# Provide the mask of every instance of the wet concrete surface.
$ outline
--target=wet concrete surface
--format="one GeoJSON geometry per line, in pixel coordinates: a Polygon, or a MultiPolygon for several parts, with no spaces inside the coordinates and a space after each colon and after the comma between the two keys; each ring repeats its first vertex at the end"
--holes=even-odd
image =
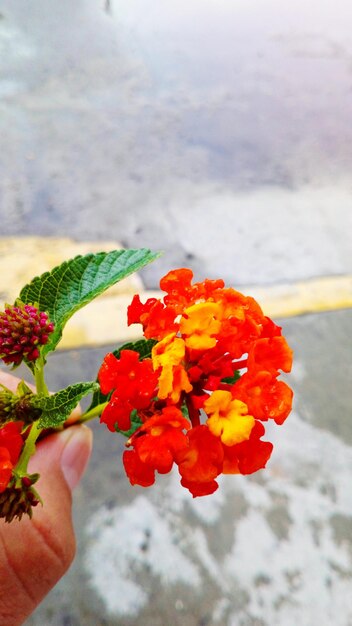
{"type": "MultiPolygon", "coordinates": [[[[285,3],[278,0],[228,2],[157,0],[76,0],[39,0],[25,7],[21,0],[3,0],[0,7],[0,235],[70,236],[79,240],[115,239],[127,247],[145,246],[166,251],[161,259],[141,273],[147,287],[155,288],[162,273],[182,264],[191,267],[198,278],[223,276],[230,285],[265,285],[327,275],[345,275],[352,272],[351,236],[352,100],[351,4],[346,0],[285,3]]],[[[90,468],[75,496],[74,511],[79,550],[74,565],[25,626],[290,626],[297,621],[303,626],[351,626],[352,622],[351,371],[351,310],[285,319],[282,326],[297,355],[291,381],[296,393],[294,412],[281,428],[268,427],[268,437],[276,444],[268,469],[252,477],[225,477],[214,496],[194,500],[179,487],[177,475],[159,477],[157,485],[148,490],[130,487],[121,464],[123,441],[94,423],[95,444],[90,468]]],[[[49,360],[48,381],[52,390],[94,376],[107,348],[56,353],[49,360]]]]}
{"type": "MultiPolygon", "coordinates": [[[[295,351],[295,364],[290,380],[295,392],[294,411],[281,428],[267,425],[267,438],[275,443],[274,452],[265,470],[249,477],[223,477],[218,491],[210,497],[194,499],[179,487],[177,473],[158,477],[156,485],[148,489],[130,487],[121,463],[124,440],[109,433],[104,425],[93,424],[94,436],[93,456],[85,478],[75,494],[74,508],[79,552],[72,568],[27,622],[25,626],[200,626],[290,626],[297,620],[304,626],[349,626],[352,621],[351,583],[352,579],[352,499],[350,485],[352,468],[351,431],[352,403],[351,379],[352,359],[346,340],[352,330],[351,310],[299,317],[283,321],[284,332],[295,351]]],[[[107,348],[57,353],[51,357],[48,366],[48,382],[55,390],[73,381],[92,379],[107,348]]]]}
{"type": "Polygon", "coordinates": [[[236,285],[265,284],[327,274],[334,275],[352,271],[350,239],[352,228],[351,195],[352,142],[350,118],[352,90],[351,4],[345,0],[284,3],[279,0],[219,2],[145,0],[75,1],[36,0],[28,11],[20,0],[2,0],[0,24],[0,168],[1,234],[67,235],[80,239],[115,239],[127,247],[146,246],[166,251],[161,261],[142,272],[147,286],[156,288],[160,274],[174,266],[191,265],[198,277],[220,275],[236,285]]]}

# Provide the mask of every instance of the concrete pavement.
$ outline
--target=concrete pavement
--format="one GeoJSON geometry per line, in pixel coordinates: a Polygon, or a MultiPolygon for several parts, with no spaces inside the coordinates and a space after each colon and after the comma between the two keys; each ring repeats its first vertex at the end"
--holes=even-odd
{"type": "MultiPolygon", "coordinates": [[[[108,309],[112,328],[123,329],[115,310],[124,311],[131,289],[157,290],[160,276],[173,267],[190,266],[198,278],[223,276],[229,284],[252,292],[283,327],[296,354],[291,382],[296,392],[294,412],[285,425],[268,433],[276,446],[266,471],[249,478],[226,477],[214,497],[193,500],[179,488],[176,476],[158,478],[158,484],[149,490],[130,488],[121,465],[122,441],[94,423],[95,444],[91,466],[74,499],[79,554],[71,570],[32,616],[25,626],[290,626],[298,620],[302,626],[352,626],[352,506],[350,485],[352,468],[351,357],[352,194],[351,67],[351,4],[346,0],[285,3],[280,0],[247,1],[161,0],[76,0],[36,0],[27,11],[20,0],[3,0],[0,9],[0,199],[1,299],[11,298],[23,280],[66,258],[77,245],[83,251],[117,241],[126,248],[144,246],[166,251],[158,262],[145,269],[125,293],[109,294],[101,305],[108,309]]],[[[66,335],[66,348],[49,358],[48,377],[51,388],[58,389],[71,382],[93,378],[105,352],[126,336],[125,332],[99,335],[97,328],[110,326],[99,321],[100,304],[83,313],[66,335]]]]}
{"type": "MultiPolygon", "coordinates": [[[[284,331],[295,351],[295,365],[290,380],[296,393],[293,413],[281,428],[267,428],[268,436],[276,445],[267,469],[250,477],[224,477],[218,492],[208,498],[193,500],[178,484],[178,476],[158,477],[157,484],[148,489],[130,487],[121,464],[123,441],[110,435],[103,426],[93,424],[95,439],[93,457],[87,473],[75,496],[75,522],[78,539],[78,555],[73,567],[28,622],[26,626],[197,626],[290,626],[297,620],[304,626],[348,626],[352,621],[351,581],[352,577],[352,502],[350,485],[352,468],[351,372],[352,368],[351,352],[346,340],[352,332],[352,317],[350,309],[283,320],[284,331]]],[[[105,348],[57,352],[50,360],[49,383],[61,386],[73,379],[90,379],[104,354],[105,348]]]]}

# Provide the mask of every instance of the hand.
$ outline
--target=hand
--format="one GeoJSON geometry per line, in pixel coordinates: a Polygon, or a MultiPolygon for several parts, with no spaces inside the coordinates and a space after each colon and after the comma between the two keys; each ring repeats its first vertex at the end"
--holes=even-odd
{"type": "MultiPolygon", "coordinates": [[[[18,626],[23,623],[50,590],[64,574],[72,563],[75,553],[75,540],[72,522],[72,491],[79,481],[89,460],[92,444],[92,431],[84,426],[73,426],[60,433],[50,435],[37,445],[37,451],[30,461],[29,472],[37,472],[41,475],[36,487],[45,504],[34,507],[32,520],[23,518],[19,523],[16,519],[10,525],[0,520],[0,624],[8,626],[18,626]]],[[[16,389],[19,380],[4,372],[0,372],[0,382],[12,390],[16,389]]]]}

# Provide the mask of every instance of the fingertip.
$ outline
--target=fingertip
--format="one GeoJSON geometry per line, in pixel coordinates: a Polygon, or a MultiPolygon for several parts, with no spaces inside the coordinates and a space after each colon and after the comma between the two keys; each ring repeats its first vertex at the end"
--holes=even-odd
{"type": "Polygon", "coordinates": [[[92,448],[92,433],[91,429],[83,425],[77,425],[67,428],[60,432],[49,435],[43,439],[38,443],[35,455],[30,459],[29,466],[29,471],[40,473],[40,478],[41,488],[47,487],[47,483],[53,480],[54,474],[59,478],[60,474],[65,480],[65,484],[72,491],[78,483],[84,472],[89,460],[92,448]]]}
{"type": "Polygon", "coordinates": [[[76,487],[84,473],[90,457],[92,448],[92,433],[91,429],[83,425],[69,427],[66,431],[72,431],[63,450],[60,460],[61,468],[66,481],[71,491],[76,487]]]}

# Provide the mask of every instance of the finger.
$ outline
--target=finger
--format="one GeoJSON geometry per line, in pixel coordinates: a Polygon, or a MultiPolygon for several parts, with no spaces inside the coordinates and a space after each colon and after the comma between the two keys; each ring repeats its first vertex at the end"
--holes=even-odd
{"type": "Polygon", "coordinates": [[[65,426],[72,425],[78,421],[81,417],[82,415],[82,411],[81,406],[79,403],[73,410],[70,415],[67,419],[65,423],[65,426]]]}
{"type": "Polygon", "coordinates": [[[8,524],[0,523],[0,623],[9,626],[19,626],[68,569],[74,557],[75,551],[75,543],[71,513],[71,491],[76,485],[85,469],[91,450],[91,430],[83,426],[74,426],[59,434],[51,435],[40,443],[37,451],[30,463],[30,472],[40,472],[41,476],[36,486],[44,502],[43,508],[39,505],[33,510],[33,520],[25,519],[8,524]]]}
{"type": "MultiPolygon", "coordinates": [[[[20,383],[21,379],[8,373],[8,372],[0,370],[0,384],[1,384],[8,388],[11,392],[16,392],[18,384],[20,383]]],[[[33,386],[28,385],[33,389],[34,389],[33,386]]]]}

